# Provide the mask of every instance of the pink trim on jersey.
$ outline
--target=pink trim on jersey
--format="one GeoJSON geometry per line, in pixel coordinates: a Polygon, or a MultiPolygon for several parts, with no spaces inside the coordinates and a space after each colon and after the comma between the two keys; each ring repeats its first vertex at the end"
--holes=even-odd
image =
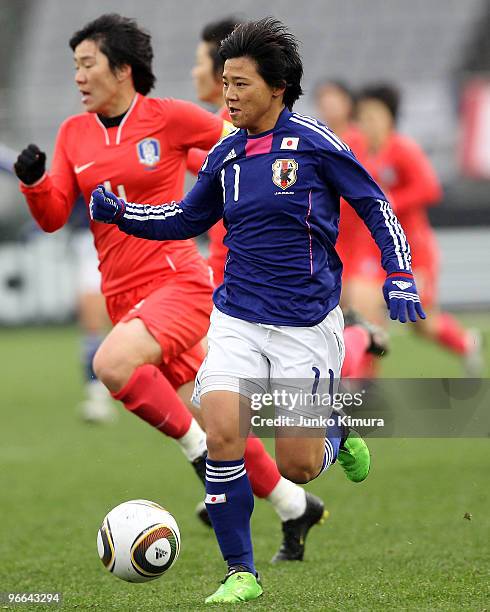
{"type": "Polygon", "coordinates": [[[310,269],[310,274],[313,275],[313,267],[312,246],[312,242],[311,227],[309,221],[312,205],[311,191],[310,190],[308,198],[309,202],[309,206],[305,221],[308,228],[309,244],[310,269]]]}
{"type": "Polygon", "coordinates": [[[272,133],[265,136],[259,138],[253,139],[248,139],[245,147],[246,157],[254,155],[262,154],[270,152],[272,147],[273,134],[272,133]]]}

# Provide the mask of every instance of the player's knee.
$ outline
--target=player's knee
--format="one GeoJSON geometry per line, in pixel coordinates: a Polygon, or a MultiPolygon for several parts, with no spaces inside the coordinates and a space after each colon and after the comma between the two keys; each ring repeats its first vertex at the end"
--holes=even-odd
{"type": "Polygon", "coordinates": [[[305,484],[316,477],[320,471],[320,467],[315,462],[309,461],[296,462],[287,459],[282,461],[276,458],[277,465],[280,473],[283,477],[297,484],[305,484]]]}
{"type": "Polygon", "coordinates": [[[105,350],[102,345],[95,355],[93,362],[93,369],[96,376],[110,391],[115,392],[119,391],[126,383],[129,379],[133,370],[120,356],[116,356],[110,352],[105,350]]]}
{"type": "Polygon", "coordinates": [[[236,455],[241,453],[238,448],[239,444],[239,440],[237,436],[230,431],[224,430],[219,430],[214,428],[210,431],[206,431],[206,442],[209,456],[214,459],[219,460],[226,460],[230,458],[234,459],[236,455]]]}

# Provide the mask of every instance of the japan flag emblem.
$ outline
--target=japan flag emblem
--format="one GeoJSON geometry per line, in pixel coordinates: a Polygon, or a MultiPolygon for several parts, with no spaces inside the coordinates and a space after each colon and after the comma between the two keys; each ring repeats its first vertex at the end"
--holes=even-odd
{"type": "Polygon", "coordinates": [[[281,142],[280,150],[281,149],[297,150],[298,148],[299,141],[299,137],[284,137],[281,142]]]}
{"type": "Polygon", "coordinates": [[[285,190],[292,186],[297,181],[297,175],[298,163],[293,159],[276,159],[272,165],[272,180],[274,184],[284,190],[285,190]]]}

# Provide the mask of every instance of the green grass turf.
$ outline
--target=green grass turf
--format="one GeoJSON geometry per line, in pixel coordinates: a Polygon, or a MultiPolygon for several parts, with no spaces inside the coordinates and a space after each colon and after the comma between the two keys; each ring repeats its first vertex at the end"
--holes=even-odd
{"type": "MultiPolygon", "coordinates": [[[[65,609],[110,611],[203,610],[203,597],[214,591],[225,570],[214,537],[193,516],[194,505],[203,497],[200,485],[175,444],[122,410],[120,420],[114,426],[90,427],[76,419],[75,408],[81,394],[76,330],[72,328],[0,331],[0,356],[2,364],[0,474],[0,591],[62,591],[65,609]],[[166,576],[147,584],[133,585],[118,580],[104,569],[97,556],[96,533],[105,512],[122,501],[142,497],[162,503],[174,514],[181,528],[182,548],[179,560],[166,576]]],[[[323,526],[312,529],[305,562],[272,567],[267,563],[280,541],[280,525],[269,503],[257,501],[253,522],[256,563],[262,573],[265,595],[246,609],[283,610],[485,610],[489,608],[489,548],[490,537],[488,469],[489,446],[488,439],[413,439],[372,440],[373,470],[365,484],[348,483],[338,467],[306,487],[323,498],[332,515],[323,526]]],[[[402,333],[393,339],[393,352],[384,365],[386,375],[457,376],[460,372],[457,360],[402,333]]],[[[15,610],[57,609],[52,607],[21,605],[15,610]]],[[[490,321],[486,320],[488,347],[490,321]]]]}

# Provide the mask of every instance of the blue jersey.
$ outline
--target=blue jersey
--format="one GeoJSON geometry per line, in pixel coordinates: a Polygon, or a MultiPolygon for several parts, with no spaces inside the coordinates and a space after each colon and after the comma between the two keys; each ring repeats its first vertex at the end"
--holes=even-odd
{"type": "Polygon", "coordinates": [[[251,322],[291,326],[312,326],[320,322],[340,301],[342,264],[334,248],[338,233],[340,197],[344,197],[365,222],[381,250],[383,267],[389,273],[399,270],[410,271],[410,251],[404,233],[382,191],[343,142],[328,128],[314,119],[284,109],[273,130],[256,136],[249,136],[246,130],[238,129],[219,141],[210,152],[200,171],[197,183],[181,202],[155,206],[128,203],[124,216],[117,222],[123,231],[143,238],[162,240],[190,238],[207,230],[222,216],[227,232],[224,242],[229,251],[225,269],[224,282],[213,294],[216,308],[228,315],[251,322]]]}

